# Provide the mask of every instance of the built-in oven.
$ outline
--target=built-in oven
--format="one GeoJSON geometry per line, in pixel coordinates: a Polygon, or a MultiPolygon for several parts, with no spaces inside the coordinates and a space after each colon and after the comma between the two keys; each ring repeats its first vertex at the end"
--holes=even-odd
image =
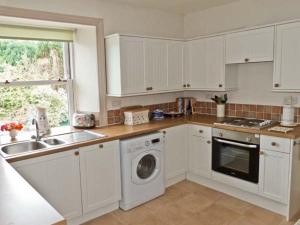
{"type": "Polygon", "coordinates": [[[212,170],[221,173],[238,178],[255,183],[258,183],[259,171],[259,153],[260,149],[259,142],[259,135],[256,134],[240,132],[214,128],[212,140],[213,140],[212,147],[212,170]]]}

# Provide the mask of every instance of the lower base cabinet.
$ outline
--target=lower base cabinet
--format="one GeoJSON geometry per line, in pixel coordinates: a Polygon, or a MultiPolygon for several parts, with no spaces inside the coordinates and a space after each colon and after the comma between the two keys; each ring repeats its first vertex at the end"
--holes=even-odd
{"type": "Polygon", "coordinates": [[[84,214],[121,200],[121,188],[120,167],[120,163],[119,140],[111,142],[95,145],[80,148],[80,157],[81,179],[83,210],[84,214]]]}
{"type": "Polygon", "coordinates": [[[267,150],[262,150],[260,156],[259,193],[263,196],[282,203],[288,203],[288,197],[290,170],[290,154],[279,152],[267,150]]]}
{"type": "Polygon", "coordinates": [[[184,124],[183,125],[179,126],[168,128],[161,131],[164,133],[165,141],[165,174],[166,182],[167,186],[174,184],[173,179],[175,179],[175,182],[178,181],[177,178],[181,177],[185,178],[186,168],[187,145],[186,140],[186,134],[187,128],[184,124]]]}
{"type": "Polygon", "coordinates": [[[211,166],[212,151],[211,132],[211,128],[199,126],[192,125],[191,129],[189,131],[189,136],[188,140],[189,140],[188,163],[188,172],[189,172],[195,175],[203,176],[209,178],[210,178],[212,173],[211,166]]]}
{"type": "Polygon", "coordinates": [[[80,170],[78,152],[77,150],[71,150],[65,152],[29,159],[12,163],[12,166],[46,199],[61,215],[67,219],[82,216],[81,188],[80,179],[80,170]]]}
{"type": "Polygon", "coordinates": [[[119,140],[85,147],[77,149],[35,158],[12,163],[12,165],[44,198],[63,216],[68,220],[81,217],[88,213],[117,202],[121,199],[120,169],[119,140]]]}

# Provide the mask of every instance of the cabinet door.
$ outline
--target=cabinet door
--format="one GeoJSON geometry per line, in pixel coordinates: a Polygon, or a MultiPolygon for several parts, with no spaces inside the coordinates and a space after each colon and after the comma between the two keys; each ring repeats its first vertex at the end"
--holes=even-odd
{"type": "Polygon", "coordinates": [[[199,40],[191,41],[187,42],[185,47],[186,65],[186,75],[187,73],[186,81],[187,89],[191,88],[194,89],[203,89],[205,88],[206,80],[206,70],[205,49],[205,42],[204,38],[199,40]]]}
{"type": "Polygon", "coordinates": [[[205,75],[206,81],[205,88],[211,90],[224,89],[225,87],[225,72],[224,53],[225,55],[224,48],[225,50],[224,38],[223,36],[219,36],[217,37],[207,38],[206,41],[206,51],[205,62],[206,64],[205,69],[206,67],[205,75]]]}
{"type": "Polygon", "coordinates": [[[169,41],[168,44],[168,90],[175,90],[182,89],[183,87],[183,42],[177,41],[169,41]]]}
{"type": "Polygon", "coordinates": [[[186,170],[186,162],[187,150],[186,152],[187,146],[186,139],[187,129],[185,125],[181,126],[180,126],[169,128],[162,131],[165,133],[165,169],[166,179],[167,181],[178,176],[185,174],[186,170]]]}
{"type": "Polygon", "coordinates": [[[167,73],[167,41],[163,40],[153,39],[144,39],[145,41],[145,72],[146,88],[148,91],[152,91],[155,92],[167,90],[167,84],[168,80],[167,73]]]}
{"type": "Polygon", "coordinates": [[[299,77],[300,71],[300,65],[299,61],[300,55],[300,23],[292,23],[290,24],[286,24],[277,26],[276,43],[276,47],[275,66],[274,71],[273,86],[274,90],[300,90],[300,81],[299,77]]]}
{"type": "Polygon", "coordinates": [[[233,34],[226,35],[226,63],[228,64],[241,63],[256,62],[269,61],[273,61],[274,37],[274,27],[266,27],[268,28],[257,29],[249,31],[233,33],[233,34]]]}
{"type": "Polygon", "coordinates": [[[17,162],[12,164],[13,167],[44,197],[61,215],[67,219],[77,217],[82,215],[81,193],[80,182],[79,156],[75,152],[76,150],[54,154],[35,158],[17,162]]]}
{"type": "Polygon", "coordinates": [[[273,200],[278,201],[283,203],[287,203],[288,199],[289,174],[289,167],[290,165],[289,154],[277,152],[273,151],[263,150],[260,156],[259,181],[259,188],[260,194],[273,200]]]}
{"type": "MultiPolygon", "coordinates": [[[[120,39],[120,48],[121,54],[120,52],[121,72],[121,84],[122,94],[128,95],[129,94],[136,94],[145,92],[145,76],[144,72],[145,68],[144,59],[144,40],[141,38],[129,37],[125,37],[121,36],[120,39]]],[[[114,82],[113,80],[109,82],[114,82]]]]}
{"type": "Polygon", "coordinates": [[[106,143],[84,147],[80,148],[80,158],[81,180],[82,194],[83,208],[83,212],[86,213],[100,208],[119,201],[121,198],[120,168],[119,147],[119,141],[113,141],[106,143]]]}
{"type": "Polygon", "coordinates": [[[211,177],[211,161],[212,149],[211,138],[206,138],[199,136],[194,135],[190,133],[189,136],[189,145],[188,158],[189,172],[193,173],[193,174],[202,176],[207,177],[211,177]]]}

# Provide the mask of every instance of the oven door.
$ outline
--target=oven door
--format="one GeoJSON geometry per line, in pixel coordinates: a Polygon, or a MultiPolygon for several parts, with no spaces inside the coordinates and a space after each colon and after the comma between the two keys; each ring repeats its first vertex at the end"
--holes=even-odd
{"type": "Polygon", "coordinates": [[[215,137],[213,137],[212,154],[212,169],[215,171],[235,177],[249,181],[254,183],[258,183],[259,163],[259,144],[252,144],[234,141],[215,137]]]}

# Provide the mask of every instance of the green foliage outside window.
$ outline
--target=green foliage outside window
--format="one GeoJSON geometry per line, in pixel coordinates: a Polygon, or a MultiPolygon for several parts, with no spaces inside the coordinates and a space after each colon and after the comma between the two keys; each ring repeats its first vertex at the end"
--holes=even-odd
{"type": "MultiPolygon", "coordinates": [[[[2,39],[0,42],[0,82],[9,81],[25,81],[48,80],[53,80],[64,79],[64,74],[63,43],[59,42],[41,41],[7,40],[2,39]]],[[[0,87],[0,121],[18,121],[29,124],[29,120],[32,119],[36,106],[42,106],[47,108],[49,122],[52,127],[55,127],[69,124],[68,111],[68,100],[67,91],[65,85],[42,85],[38,86],[14,86],[0,87]]]]}

